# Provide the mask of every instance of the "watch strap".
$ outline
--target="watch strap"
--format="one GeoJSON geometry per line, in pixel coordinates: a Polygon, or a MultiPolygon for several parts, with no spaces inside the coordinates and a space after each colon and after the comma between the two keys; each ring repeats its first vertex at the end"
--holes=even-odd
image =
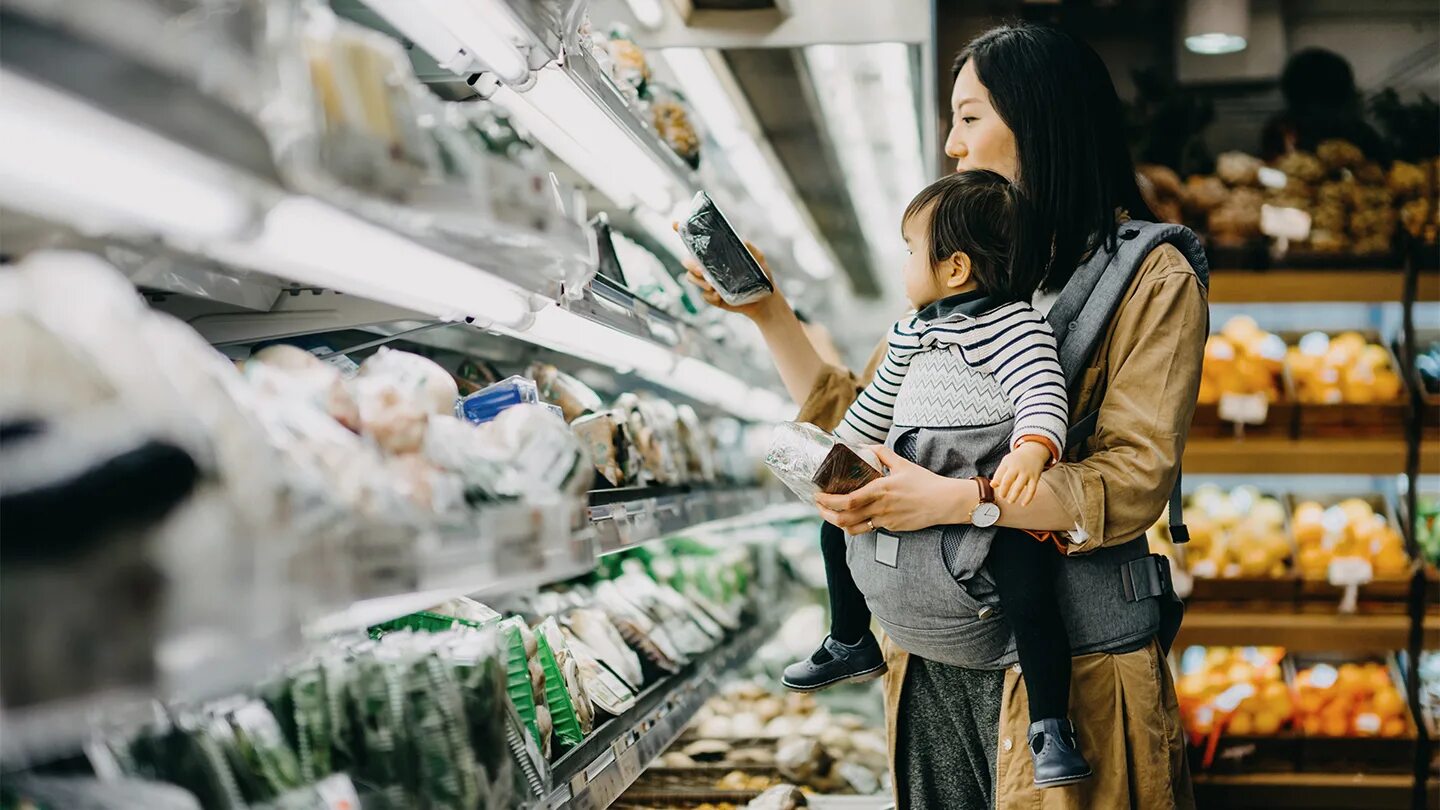
{"type": "Polygon", "coordinates": [[[975,476],[971,478],[976,482],[979,489],[979,503],[993,503],[995,500],[995,495],[992,483],[987,477],[981,476],[975,476]]]}

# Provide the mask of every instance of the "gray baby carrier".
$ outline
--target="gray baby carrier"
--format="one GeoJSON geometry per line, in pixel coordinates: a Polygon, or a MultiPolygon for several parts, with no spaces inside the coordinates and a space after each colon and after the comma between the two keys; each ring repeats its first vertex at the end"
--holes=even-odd
{"type": "MultiPolygon", "coordinates": [[[[955,524],[892,534],[873,532],[853,538],[848,547],[848,564],[874,615],[891,639],[903,649],[930,660],[975,669],[998,669],[1018,661],[1014,637],[1001,615],[994,579],[983,565],[997,529],[955,524]]],[[[1167,558],[1150,554],[1144,535],[1131,541],[1067,559],[1055,583],[1073,653],[1125,652],[1140,648],[1157,635],[1167,650],[1179,628],[1183,607],[1172,589],[1167,558]]],[[[1182,252],[1204,283],[1208,283],[1208,262],[1194,233],[1181,226],[1132,221],[1121,224],[1114,252],[1102,247],[1080,267],[1060,293],[1047,317],[1058,341],[1060,361],[1072,396],[1077,392],[1081,376],[1141,264],[1154,248],[1169,242],[1182,252]]],[[[1007,450],[1013,419],[987,426],[954,428],[892,427],[887,444],[928,469],[956,478],[992,473],[1007,450]]],[[[1067,434],[1068,447],[1081,448],[1096,428],[1096,412],[1074,423],[1067,434]]],[[[1171,498],[1171,523],[1177,542],[1186,540],[1179,504],[1178,476],[1171,498]]]]}

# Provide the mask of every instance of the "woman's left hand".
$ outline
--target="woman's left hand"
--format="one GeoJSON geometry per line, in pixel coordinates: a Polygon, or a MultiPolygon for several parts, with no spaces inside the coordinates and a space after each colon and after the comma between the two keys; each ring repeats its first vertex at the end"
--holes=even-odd
{"type": "Polygon", "coordinates": [[[969,512],[961,511],[965,497],[964,487],[972,482],[947,478],[903,458],[884,446],[875,446],[871,448],[889,470],[888,474],[849,494],[816,494],[816,502],[824,519],[852,535],[862,534],[874,529],[897,531],[911,531],[938,525],[964,522],[969,512]]]}

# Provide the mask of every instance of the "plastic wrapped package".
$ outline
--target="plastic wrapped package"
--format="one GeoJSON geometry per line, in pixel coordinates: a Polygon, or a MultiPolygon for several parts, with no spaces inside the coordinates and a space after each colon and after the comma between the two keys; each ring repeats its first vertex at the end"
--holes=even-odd
{"type": "Polygon", "coordinates": [[[653,404],[648,404],[635,394],[625,393],[616,398],[615,405],[625,416],[628,437],[638,453],[641,469],[641,475],[637,483],[675,484],[680,482],[680,473],[670,439],[670,434],[674,433],[674,422],[665,420],[653,404]]]}
{"type": "Polygon", "coordinates": [[[628,424],[625,413],[619,409],[612,409],[579,418],[571,422],[571,430],[585,448],[596,470],[607,482],[616,487],[629,485],[638,478],[638,464],[632,451],[628,433],[628,424]]]}
{"type": "Polygon", "coordinates": [[[294,391],[305,391],[315,404],[348,429],[359,432],[361,426],[359,408],[343,377],[338,369],[322,361],[313,354],[297,347],[277,343],[255,353],[247,363],[261,363],[287,372],[295,376],[294,391]]]}
{"type": "Polygon", "coordinates": [[[621,679],[630,690],[638,690],[643,684],[643,674],[639,657],[629,646],[606,612],[598,608],[575,608],[566,613],[562,620],[563,627],[580,640],[591,653],[611,671],[621,679]]]}
{"type": "Polygon", "coordinates": [[[643,416],[645,424],[654,432],[667,459],[662,461],[665,477],[663,483],[682,483],[687,480],[690,464],[686,447],[681,438],[678,411],[670,401],[643,391],[638,397],[637,408],[643,416]]]}
{"type": "Polygon", "coordinates": [[[456,381],[447,371],[432,360],[416,354],[382,347],[360,365],[359,379],[383,379],[414,399],[428,414],[452,414],[459,395],[456,381]]]}
{"type": "Polygon", "coordinates": [[[803,500],[814,503],[814,495],[822,492],[834,494],[849,493],[882,476],[882,466],[875,454],[866,447],[850,445],[809,423],[786,422],[776,426],[765,463],[782,482],[803,500]]]}
{"type": "Polygon", "coordinates": [[[687,404],[675,406],[679,439],[686,452],[690,480],[701,482],[713,482],[716,478],[716,468],[712,438],[701,422],[694,409],[687,404]]]}
{"type": "Polygon", "coordinates": [[[700,161],[700,139],[687,106],[679,94],[667,87],[651,83],[649,97],[650,123],[662,140],[692,169],[698,168],[700,161]]]}
{"type": "Polygon", "coordinates": [[[302,148],[286,153],[291,159],[287,166],[303,188],[331,182],[318,180],[317,170],[353,188],[393,198],[402,198],[408,190],[419,186],[426,176],[442,174],[438,146],[418,127],[417,97],[423,92],[402,47],[391,38],[336,17],[326,8],[307,7],[304,41],[318,125],[299,142],[302,148]]]}
{"type": "Polygon", "coordinates": [[[516,405],[540,403],[541,398],[535,381],[518,375],[514,375],[483,388],[455,402],[453,410],[456,416],[476,424],[483,424],[492,420],[505,410],[516,405]]]}
{"type": "Polygon", "coordinates": [[[568,422],[573,422],[580,417],[599,412],[603,407],[603,402],[596,392],[581,381],[549,364],[535,363],[527,371],[527,375],[535,381],[540,399],[560,408],[564,419],[568,422]]]}
{"type": "Polygon", "coordinates": [[[522,495],[536,500],[557,495],[577,497],[589,488],[591,465],[584,447],[561,418],[540,405],[522,404],[506,410],[497,418],[481,427],[490,457],[504,466],[507,472],[501,483],[502,494],[522,495]]]}
{"type": "Polygon", "coordinates": [[[754,257],[707,194],[703,191],[696,194],[689,217],[679,226],[679,233],[689,249],[699,261],[704,275],[724,301],[732,306],[744,305],[761,299],[773,293],[774,287],[754,257]]]}
{"type": "Polygon", "coordinates": [[[507,496],[504,492],[506,470],[485,444],[484,434],[473,425],[453,416],[430,415],[421,454],[438,467],[457,475],[463,488],[465,500],[472,504],[500,499],[507,496]]]}

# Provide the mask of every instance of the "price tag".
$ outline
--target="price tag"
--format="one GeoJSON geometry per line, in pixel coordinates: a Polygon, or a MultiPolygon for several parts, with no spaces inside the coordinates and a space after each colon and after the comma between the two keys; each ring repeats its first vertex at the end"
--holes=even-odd
{"type": "Polygon", "coordinates": [[[1267,205],[1262,205],[1260,227],[1261,233],[1276,238],[1300,241],[1309,238],[1312,225],[1310,214],[1300,209],[1267,205]]]}
{"type": "Polygon", "coordinates": [[[1373,568],[1369,560],[1357,557],[1340,557],[1332,560],[1328,569],[1329,582],[1333,585],[1342,587],[1363,585],[1369,583],[1373,578],[1373,568]]]}
{"type": "Polygon", "coordinates": [[[1250,394],[1227,394],[1221,395],[1218,405],[1218,417],[1223,421],[1249,425],[1260,425],[1265,423],[1268,415],[1268,399],[1264,393],[1250,394]]]}
{"type": "Polygon", "coordinates": [[[357,793],[348,776],[341,774],[337,774],[318,782],[315,786],[316,792],[324,804],[325,810],[360,810],[361,806],[357,793]]]}
{"type": "Polygon", "coordinates": [[[633,783],[639,776],[642,770],[638,749],[631,747],[620,753],[617,759],[617,765],[621,778],[626,785],[633,783]]]}

